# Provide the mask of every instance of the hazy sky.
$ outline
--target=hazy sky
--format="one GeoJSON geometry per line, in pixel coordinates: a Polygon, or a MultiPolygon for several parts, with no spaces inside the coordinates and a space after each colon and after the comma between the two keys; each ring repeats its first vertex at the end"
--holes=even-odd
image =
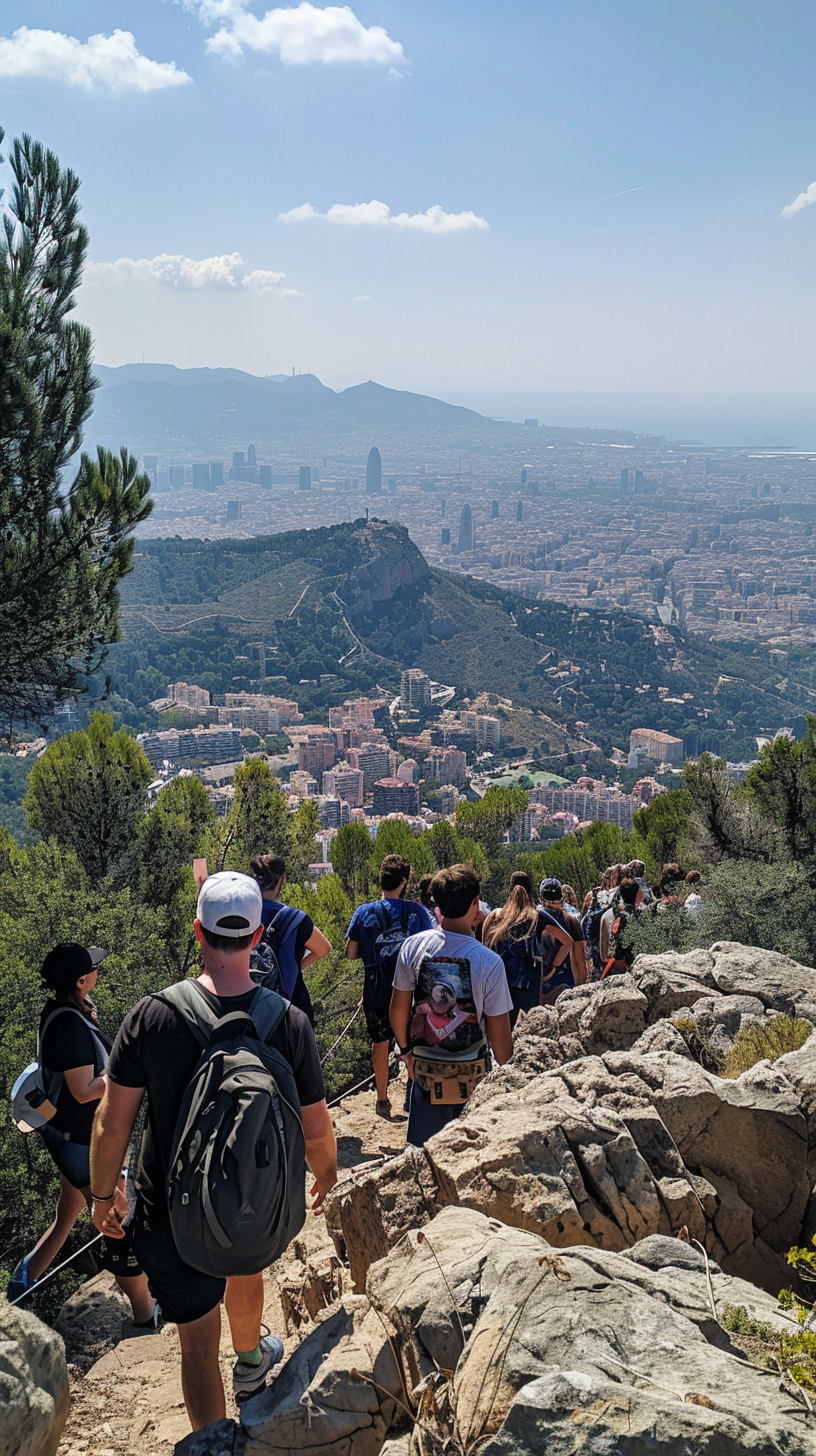
{"type": "Polygon", "coordinates": [[[180,365],[229,364],[264,374],[310,369],[335,386],[371,377],[399,387],[715,393],[809,394],[816,380],[816,88],[813,83],[816,13],[813,0],[442,0],[356,0],[351,8],[307,4],[268,9],[264,0],[6,0],[0,11],[0,120],[9,134],[30,130],[79,172],[92,261],[79,310],[96,334],[98,360],[112,365],[145,357],[180,365]]]}

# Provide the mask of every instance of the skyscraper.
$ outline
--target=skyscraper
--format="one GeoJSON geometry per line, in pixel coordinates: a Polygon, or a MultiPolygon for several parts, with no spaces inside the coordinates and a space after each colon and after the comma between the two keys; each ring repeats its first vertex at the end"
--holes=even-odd
{"type": "Polygon", "coordinates": [[[311,490],[312,486],[312,474],[310,466],[299,466],[299,491],[311,490]]]}
{"type": "Polygon", "coordinates": [[[523,522],[524,516],[524,508],[522,500],[518,500],[516,510],[516,518],[517,522],[523,522]]]}
{"type": "Polygon", "coordinates": [[[627,468],[622,468],[620,472],[620,494],[626,494],[629,489],[629,472],[627,468]]]}
{"type": "Polygon", "coordinates": [[[247,456],[246,461],[247,465],[253,468],[255,467],[257,462],[256,449],[254,444],[249,444],[247,451],[247,456]]]}
{"type": "Polygon", "coordinates": [[[210,467],[208,463],[194,463],[192,467],[192,484],[194,489],[209,490],[210,486],[210,467]]]}
{"type": "Polygon", "coordinates": [[[493,500],[491,504],[491,519],[494,520],[499,518],[499,500],[493,500]]]}
{"type": "Polygon", "coordinates": [[[468,552],[474,549],[474,535],[472,509],[469,503],[465,503],[462,508],[460,516],[458,539],[458,548],[460,552],[468,552]]]}
{"type": "Polygon", "coordinates": [[[382,465],[380,453],[377,447],[373,446],[370,450],[367,458],[366,471],[366,494],[380,494],[382,489],[382,465]]]}

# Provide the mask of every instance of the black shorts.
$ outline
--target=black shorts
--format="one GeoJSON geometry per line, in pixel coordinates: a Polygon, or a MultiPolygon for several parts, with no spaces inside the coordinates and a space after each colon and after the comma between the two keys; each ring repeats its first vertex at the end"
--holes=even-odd
{"type": "Polygon", "coordinates": [[[372,1043],[390,1042],[393,1034],[389,1018],[389,1002],[368,1002],[364,999],[363,1008],[366,1025],[369,1037],[372,1043]]]}
{"type": "Polygon", "coordinates": [[[203,1317],[220,1304],[226,1288],[226,1280],[198,1271],[183,1261],[176,1246],[166,1211],[149,1209],[138,1199],[134,1221],[134,1249],[147,1276],[150,1289],[168,1323],[183,1324],[190,1323],[203,1317]]]}

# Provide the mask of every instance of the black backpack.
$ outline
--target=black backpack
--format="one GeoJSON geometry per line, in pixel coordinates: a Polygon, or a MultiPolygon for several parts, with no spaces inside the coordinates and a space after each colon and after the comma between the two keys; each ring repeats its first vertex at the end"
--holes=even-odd
{"type": "Polygon", "coordinates": [[[407,937],[411,914],[411,908],[404,902],[401,906],[399,919],[395,920],[381,902],[374,907],[374,914],[380,930],[375,940],[376,976],[381,985],[386,983],[390,988],[393,984],[397,960],[402,944],[407,937]]]}
{"type": "Polygon", "coordinates": [[[609,956],[602,973],[602,978],[615,973],[623,973],[629,969],[635,957],[635,952],[633,946],[624,944],[624,933],[633,913],[620,905],[616,912],[610,929],[609,948],[609,956]]]}
{"type": "Polygon", "coordinates": [[[305,1223],[305,1145],[294,1073],[285,1057],[268,1044],[290,1005],[274,992],[258,987],[247,1010],[218,1016],[194,981],[186,981],[164,990],[157,998],[173,1007],[183,1018],[203,1050],[187,1088],[177,1117],[167,1178],[168,1211],[175,1242],[186,1264],[217,1277],[258,1273],[278,1259],[305,1223]]]}
{"type": "Polygon", "coordinates": [[[513,938],[508,935],[502,943],[500,953],[505,969],[508,987],[520,991],[528,991],[541,982],[545,954],[542,942],[535,924],[525,937],[513,938]]]}
{"type": "Polygon", "coordinates": [[[581,926],[584,938],[589,947],[592,961],[596,970],[601,969],[600,936],[601,921],[607,907],[600,905],[597,896],[597,891],[594,890],[592,902],[581,920],[581,926]]]}

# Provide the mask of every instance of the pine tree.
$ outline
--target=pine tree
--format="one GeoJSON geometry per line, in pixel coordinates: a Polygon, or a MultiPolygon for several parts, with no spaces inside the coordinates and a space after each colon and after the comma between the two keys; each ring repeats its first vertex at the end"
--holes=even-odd
{"type": "Polygon", "coordinates": [[[138,473],[136,461],[124,449],[117,455],[101,448],[94,459],[83,452],[74,481],[66,491],[62,473],[79,448],[96,385],[91,369],[92,339],[88,329],[70,320],[88,246],[88,233],[79,221],[78,177],[25,134],[13,142],[9,163],[13,181],[0,235],[0,642],[0,731],[8,735],[16,723],[46,720],[55,704],[83,690],[85,676],[101,665],[107,645],[118,638],[118,582],[132,568],[133,530],[150,513],[149,478],[138,473]]]}

